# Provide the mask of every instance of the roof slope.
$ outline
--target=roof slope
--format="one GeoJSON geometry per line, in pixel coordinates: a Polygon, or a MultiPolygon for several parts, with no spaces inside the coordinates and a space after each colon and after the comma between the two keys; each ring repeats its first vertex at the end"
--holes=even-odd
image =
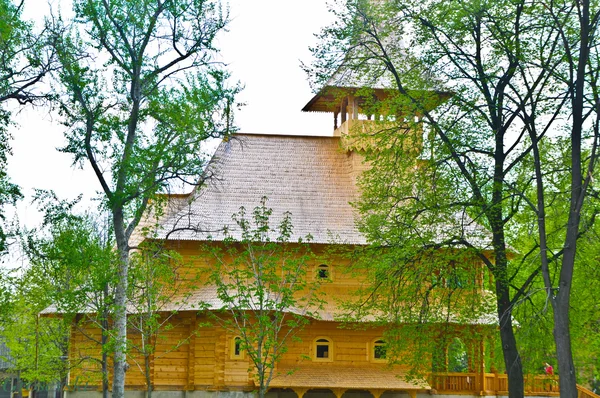
{"type": "Polygon", "coordinates": [[[363,244],[367,242],[355,227],[355,213],[350,203],[357,198],[357,190],[352,178],[352,165],[347,154],[340,149],[338,137],[281,136],[237,134],[233,139],[220,144],[206,172],[212,176],[204,186],[189,196],[188,203],[162,223],[162,230],[158,235],[158,239],[181,240],[222,240],[224,226],[234,238],[240,238],[240,232],[232,217],[243,205],[249,213],[259,204],[262,197],[268,197],[267,206],[274,210],[269,226],[275,228],[288,210],[291,214],[293,228],[292,242],[311,234],[313,243],[332,243],[363,244]]]}

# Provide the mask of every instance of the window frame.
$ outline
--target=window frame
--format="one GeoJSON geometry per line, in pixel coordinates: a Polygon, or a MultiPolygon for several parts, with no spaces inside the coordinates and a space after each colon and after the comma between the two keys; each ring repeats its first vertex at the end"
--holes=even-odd
{"type": "Polygon", "coordinates": [[[244,340],[239,336],[235,336],[230,339],[230,358],[234,360],[244,360],[245,358],[245,353],[243,349],[241,349],[241,342],[244,340]],[[239,354],[236,354],[236,349],[238,339],[240,343],[239,350],[239,354]]]}
{"type": "Polygon", "coordinates": [[[332,272],[333,268],[330,264],[321,263],[315,267],[314,279],[320,281],[333,281],[333,274],[332,272]],[[327,276],[325,277],[321,277],[320,274],[321,270],[326,270],[327,274],[327,276]]]}
{"type": "Polygon", "coordinates": [[[313,341],[313,353],[312,357],[313,361],[322,362],[333,362],[334,351],[333,344],[333,340],[326,336],[318,336],[313,341]],[[327,343],[328,348],[327,353],[328,351],[328,357],[324,358],[317,357],[317,347],[321,345],[325,345],[324,342],[320,342],[319,340],[326,340],[328,344],[327,343]]]}
{"type": "Polygon", "coordinates": [[[378,337],[376,338],[370,342],[368,349],[369,355],[369,359],[371,362],[386,363],[388,362],[387,356],[387,346],[385,350],[385,354],[386,356],[383,358],[376,358],[375,353],[376,347],[382,346],[386,345],[385,341],[382,337],[378,337]]]}

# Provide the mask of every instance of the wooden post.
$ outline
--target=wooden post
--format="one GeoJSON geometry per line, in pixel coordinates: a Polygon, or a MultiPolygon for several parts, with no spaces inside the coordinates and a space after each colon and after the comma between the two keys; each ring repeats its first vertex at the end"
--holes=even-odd
{"type": "Polygon", "coordinates": [[[494,334],[492,333],[488,335],[488,341],[490,349],[490,365],[491,363],[490,371],[493,373],[497,373],[497,370],[495,366],[495,352],[494,347],[495,349],[495,343],[494,334]]]}
{"type": "Polygon", "coordinates": [[[342,102],[340,110],[341,114],[341,124],[345,123],[346,121],[347,106],[348,102],[348,98],[347,97],[343,99],[342,102]]]}
{"type": "Polygon", "coordinates": [[[485,359],[484,340],[485,336],[481,336],[479,340],[479,360],[477,366],[478,376],[480,388],[479,389],[480,395],[485,395],[485,359]]]}
{"type": "Polygon", "coordinates": [[[334,114],[334,129],[335,131],[338,127],[338,119],[339,111],[335,111],[334,114]]]}
{"type": "Polygon", "coordinates": [[[417,394],[417,391],[415,390],[409,390],[407,391],[410,397],[412,398],[416,398],[417,394]]]}
{"type": "Polygon", "coordinates": [[[193,314],[189,328],[190,338],[188,346],[188,364],[187,368],[188,372],[186,390],[190,391],[195,389],[195,352],[197,325],[197,314],[193,314]]]}
{"type": "Polygon", "coordinates": [[[348,118],[349,120],[353,120],[354,119],[355,109],[355,99],[353,95],[349,95],[348,98],[348,118]]]}

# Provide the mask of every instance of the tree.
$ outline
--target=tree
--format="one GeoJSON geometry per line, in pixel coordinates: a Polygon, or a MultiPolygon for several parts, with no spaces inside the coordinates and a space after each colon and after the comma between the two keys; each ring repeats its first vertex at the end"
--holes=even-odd
{"type": "MultiPolygon", "coordinates": [[[[103,395],[108,396],[108,363],[106,346],[109,340],[108,313],[111,304],[110,289],[114,281],[115,257],[111,241],[108,237],[108,231],[97,222],[103,217],[90,214],[76,215],[73,210],[79,201],[79,197],[71,202],[58,199],[53,192],[38,191],[35,199],[45,216],[39,229],[27,231],[24,236],[24,250],[30,263],[19,283],[22,294],[32,317],[36,319],[35,328],[28,328],[18,324],[15,332],[20,341],[32,341],[27,336],[28,330],[46,336],[46,345],[51,344],[55,346],[53,355],[45,354],[46,361],[55,361],[60,365],[53,381],[57,381],[59,391],[66,387],[68,370],[92,358],[73,358],[72,363],[68,364],[71,328],[75,327],[83,330],[88,322],[96,323],[100,326],[102,333],[99,343],[102,348],[102,357],[99,361],[102,367],[103,395]],[[55,313],[56,317],[40,316],[40,312],[55,313]],[[86,314],[79,321],[77,315],[82,313],[86,314]]],[[[25,350],[25,357],[31,358],[31,350],[25,350]]],[[[36,364],[40,361],[35,357],[36,364]]]]}
{"type": "MultiPolygon", "coordinates": [[[[13,204],[22,197],[19,188],[11,182],[6,172],[7,158],[11,151],[8,128],[11,124],[11,110],[8,105],[15,101],[18,105],[37,104],[50,98],[49,91],[40,90],[40,84],[45,76],[56,69],[57,65],[52,47],[47,45],[49,39],[46,28],[40,32],[36,32],[32,23],[23,20],[21,16],[24,4],[24,0],[15,3],[11,0],[0,0],[0,7],[0,219],[5,219],[2,210],[6,204],[13,204]]],[[[6,232],[5,228],[0,228],[0,251],[6,250],[6,232]]]]}
{"type": "MultiPolygon", "coordinates": [[[[591,227],[598,211],[594,209],[588,219],[583,219],[585,202],[590,195],[597,196],[592,190],[591,185],[596,168],[598,147],[600,136],[598,104],[600,100],[598,92],[598,78],[600,54],[600,42],[596,33],[600,10],[597,4],[585,0],[581,2],[561,1],[551,2],[546,8],[545,16],[551,21],[551,28],[561,40],[560,56],[564,59],[560,68],[552,69],[552,75],[564,91],[564,100],[570,111],[570,124],[565,125],[570,134],[568,142],[570,148],[568,167],[571,177],[570,188],[565,198],[569,203],[568,218],[560,230],[565,236],[558,256],[549,244],[549,237],[554,232],[547,229],[546,209],[552,205],[553,187],[546,174],[547,170],[540,154],[539,142],[544,133],[535,104],[530,101],[523,108],[523,118],[532,144],[536,189],[536,201],[528,203],[538,221],[538,226],[541,267],[546,293],[553,310],[554,328],[553,332],[560,375],[560,387],[561,397],[577,397],[575,368],[572,351],[570,324],[570,310],[578,240],[583,232],[591,227]],[[554,272],[550,269],[553,263],[560,264],[554,272]]],[[[554,113],[561,112],[559,106],[554,113]]]]}
{"type": "Polygon", "coordinates": [[[307,277],[308,264],[314,257],[309,248],[310,237],[303,241],[289,242],[292,231],[291,214],[285,213],[279,226],[274,229],[270,224],[272,209],[266,208],[266,198],[253,210],[250,220],[243,206],[233,217],[239,231],[228,231],[222,246],[217,244],[210,244],[204,247],[209,259],[216,260],[210,269],[205,270],[208,283],[216,288],[216,298],[224,304],[220,309],[207,308],[210,318],[236,336],[234,351],[247,355],[255,368],[259,397],[264,398],[274,374],[275,366],[287,349],[287,344],[309,321],[309,317],[316,317],[323,303],[318,294],[318,282],[308,282],[307,277]],[[233,238],[239,234],[240,238],[233,238]]]}
{"type": "MultiPolygon", "coordinates": [[[[141,361],[130,355],[144,375],[147,388],[147,397],[151,398],[153,390],[152,373],[152,361],[160,357],[156,355],[156,345],[164,343],[166,339],[163,333],[173,327],[173,318],[188,302],[191,289],[196,283],[195,278],[187,274],[182,270],[185,265],[180,254],[172,250],[167,250],[164,245],[155,241],[147,241],[142,245],[141,250],[132,255],[131,264],[129,302],[131,307],[129,319],[129,326],[137,335],[130,338],[130,352],[137,352],[141,357],[141,361]]],[[[190,336],[187,336],[174,343],[173,350],[189,341],[190,336]]],[[[166,349],[165,354],[170,351],[166,349]]]]}
{"type": "MultiPolygon", "coordinates": [[[[534,182],[541,188],[541,178],[564,171],[552,164],[542,163],[536,152],[541,141],[568,125],[568,115],[577,115],[571,123],[573,153],[570,168],[574,169],[573,206],[565,246],[550,257],[572,264],[579,222],[578,211],[583,202],[581,172],[581,136],[574,131],[582,129],[581,105],[586,97],[581,86],[590,85],[589,93],[594,93],[594,82],[585,83],[584,76],[595,75],[596,64],[585,55],[593,44],[588,39],[595,19],[586,19],[588,3],[576,7],[574,3],[509,1],[479,2],[375,2],[352,0],[341,3],[334,26],[324,31],[321,37],[325,43],[314,50],[318,60],[309,72],[320,82],[333,76],[334,82],[346,79],[360,85],[387,83],[396,93],[390,100],[371,110],[371,114],[381,114],[384,109],[396,117],[388,120],[414,126],[406,115],[418,115],[433,133],[426,138],[426,151],[416,160],[389,148],[406,139],[395,129],[382,129],[377,148],[385,148],[372,155],[373,172],[364,179],[364,199],[360,208],[366,216],[364,229],[372,241],[388,246],[395,246],[416,240],[424,247],[464,246],[475,250],[494,278],[500,333],[511,396],[523,396],[522,365],[514,333],[512,314],[514,306],[527,296],[534,280],[548,269],[544,264],[531,268],[508,260],[508,244],[514,216],[522,211],[534,210],[534,215],[543,221],[543,206],[532,204],[525,193],[534,182]],[[493,258],[488,258],[471,236],[475,222],[489,228],[493,258]],[[422,182],[403,190],[398,181],[412,171],[422,182]],[[452,91],[452,97],[434,111],[431,104],[439,100],[439,90],[452,91]]],[[[554,309],[557,352],[568,351],[564,303],[569,301],[563,297],[554,309]]],[[[576,394],[571,362],[559,360],[559,367],[572,374],[572,381],[561,382],[561,394],[576,394]]],[[[588,173],[593,170],[595,142],[589,150],[588,173]]],[[[568,293],[568,270],[562,278],[561,296],[568,293]]],[[[547,253],[543,243],[527,254],[547,253]]],[[[595,111],[589,107],[586,116],[595,117],[595,111]]],[[[398,271],[389,269],[392,279],[398,271]]],[[[540,224],[540,237],[545,234],[540,224]]]]}
{"type": "Polygon", "coordinates": [[[206,0],[123,1],[75,0],[74,7],[76,18],[71,32],[56,39],[56,51],[62,68],[58,76],[60,87],[60,110],[68,130],[65,134],[68,142],[63,150],[73,155],[75,163],[86,162],[91,166],[101,186],[104,204],[111,214],[119,262],[115,299],[114,327],[115,331],[113,394],[115,398],[123,398],[126,366],[127,317],[125,308],[128,284],[130,237],[157,193],[168,191],[179,181],[197,186],[205,161],[201,155],[203,141],[210,137],[221,137],[232,132],[232,117],[233,99],[238,87],[227,88],[227,75],[215,60],[214,38],[226,25],[227,17],[217,2],[206,0]]]}

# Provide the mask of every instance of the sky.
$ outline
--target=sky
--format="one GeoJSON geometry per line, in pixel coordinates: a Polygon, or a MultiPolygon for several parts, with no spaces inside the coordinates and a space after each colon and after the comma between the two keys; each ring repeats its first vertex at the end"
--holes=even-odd
{"type": "MultiPolygon", "coordinates": [[[[218,38],[217,44],[221,51],[222,60],[228,65],[233,81],[239,81],[244,87],[237,100],[246,104],[236,115],[236,123],[242,133],[269,134],[330,135],[334,132],[330,115],[301,113],[301,109],[313,96],[305,74],[300,67],[301,61],[310,62],[309,46],[317,44],[314,34],[332,21],[325,0],[229,0],[231,22],[228,31],[218,38]]],[[[31,201],[34,189],[53,189],[60,198],[71,199],[83,194],[82,207],[94,207],[93,199],[99,189],[99,184],[90,169],[74,167],[70,155],[55,150],[64,144],[63,133],[66,129],[55,114],[47,110],[26,108],[20,111],[15,119],[16,125],[11,131],[14,138],[12,144],[13,154],[9,159],[8,171],[13,181],[22,188],[25,198],[18,205],[16,211],[20,224],[28,228],[34,228],[42,219],[31,201]]],[[[42,20],[45,8],[40,6],[44,0],[26,0],[25,18],[42,20]]],[[[53,0],[54,6],[68,7],[67,0],[53,0]]]]}

